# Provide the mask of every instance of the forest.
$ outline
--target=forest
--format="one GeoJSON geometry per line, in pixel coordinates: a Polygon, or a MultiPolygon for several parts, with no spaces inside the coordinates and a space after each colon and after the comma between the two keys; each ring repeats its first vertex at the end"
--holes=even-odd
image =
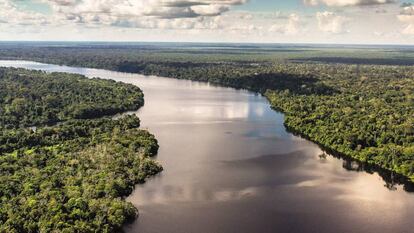
{"type": "Polygon", "coordinates": [[[163,44],[158,46],[140,45],[126,45],[90,44],[58,46],[34,45],[19,48],[15,45],[0,45],[0,59],[25,59],[56,64],[97,68],[201,81],[224,86],[246,89],[261,93],[269,99],[272,107],[285,113],[286,117],[285,125],[289,130],[305,137],[336,153],[398,173],[414,181],[414,69],[411,65],[414,60],[412,48],[386,47],[331,47],[250,45],[252,46],[206,45],[176,46],[169,44],[163,44]]]}
{"type": "Polygon", "coordinates": [[[137,87],[133,85],[121,84],[115,84],[115,81],[98,79],[88,79],[82,76],[62,73],[53,73],[49,74],[39,71],[30,71],[22,69],[0,69],[0,108],[1,112],[0,119],[0,128],[12,128],[18,126],[35,126],[41,124],[51,124],[70,119],[83,119],[94,118],[106,115],[112,115],[116,113],[137,109],[144,104],[143,95],[142,91],[137,87]]]}
{"type": "Polygon", "coordinates": [[[112,119],[105,116],[137,109],[143,105],[143,92],[135,86],[101,79],[91,79],[78,75],[7,68],[0,68],[0,93],[1,97],[0,108],[0,232],[112,232],[120,230],[123,225],[137,216],[137,209],[122,198],[131,193],[136,184],[144,182],[146,178],[160,172],[163,168],[151,158],[158,152],[158,143],[154,136],[147,131],[139,129],[140,121],[135,115],[127,115],[117,119],[112,119]]]}
{"type": "Polygon", "coordinates": [[[261,93],[268,98],[273,108],[286,113],[285,125],[289,130],[305,137],[336,153],[398,173],[414,181],[414,68],[408,65],[414,64],[414,57],[411,48],[387,47],[383,48],[290,46],[256,46],[204,45],[178,46],[163,44],[158,46],[106,44],[93,45],[89,44],[69,44],[65,46],[32,45],[19,50],[11,45],[0,45],[0,59],[25,59],[56,64],[97,68],[207,82],[218,85],[246,89],[261,93]]]}

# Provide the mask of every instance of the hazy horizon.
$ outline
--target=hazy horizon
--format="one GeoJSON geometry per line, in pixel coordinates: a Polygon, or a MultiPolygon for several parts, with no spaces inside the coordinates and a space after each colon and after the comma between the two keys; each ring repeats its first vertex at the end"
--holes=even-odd
{"type": "Polygon", "coordinates": [[[402,1],[398,0],[295,0],[291,1],[241,0],[109,0],[94,1],[90,0],[0,0],[0,41],[60,41],[133,42],[185,42],[208,43],[273,43],[328,44],[409,45],[414,44],[414,11],[413,0],[402,1]]]}
{"type": "Polygon", "coordinates": [[[101,40],[103,41],[95,40],[0,40],[0,44],[12,43],[39,44],[55,44],[62,43],[69,44],[74,43],[89,44],[93,44],[97,45],[102,44],[131,44],[135,45],[146,44],[178,44],[186,45],[184,44],[201,45],[252,45],[281,46],[287,47],[291,46],[294,47],[309,46],[318,48],[323,47],[350,47],[348,48],[359,47],[365,48],[372,47],[414,47],[414,44],[386,43],[382,44],[370,43],[327,43],[311,42],[307,43],[295,42],[291,43],[275,42],[241,42],[201,41],[131,41],[113,41],[101,40]]]}

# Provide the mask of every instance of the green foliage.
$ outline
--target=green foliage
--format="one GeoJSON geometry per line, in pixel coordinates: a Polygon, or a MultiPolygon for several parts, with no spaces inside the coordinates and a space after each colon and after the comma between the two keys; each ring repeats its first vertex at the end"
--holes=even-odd
{"type": "MultiPolygon", "coordinates": [[[[269,45],[234,46],[228,45],[196,46],[177,46],[169,45],[150,47],[135,45],[92,45],[86,49],[79,45],[69,45],[65,47],[51,47],[33,46],[22,49],[4,46],[0,50],[0,57],[19,59],[28,59],[50,63],[99,68],[208,82],[214,84],[247,89],[263,93],[270,101],[273,107],[286,113],[286,125],[290,130],[300,134],[338,153],[397,172],[414,180],[414,83],[413,79],[414,68],[406,65],[414,64],[414,53],[410,49],[392,48],[365,48],[353,47],[345,48],[283,46],[269,45]]],[[[19,99],[15,105],[19,109],[19,99]]]]}
{"type": "Polygon", "coordinates": [[[329,95],[321,95],[314,93],[306,95],[300,95],[287,91],[281,91],[269,90],[266,94],[272,105],[287,114],[285,125],[291,130],[301,134],[325,147],[358,160],[397,172],[414,180],[414,81],[411,68],[364,66],[356,73],[353,66],[341,65],[330,66],[326,65],[312,65],[325,72],[319,76],[325,84],[339,91],[335,94],[329,95]]]}
{"type": "Polygon", "coordinates": [[[18,69],[2,69],[0,82],[2,110],[0,116],[4,123],[0,136],[0,232],[113,232],[119,230],[124,223],[135,218],[138,210],[131,204],[122,199],[131,193],[136,184],[144,182],[146,178],[156,174],[162,170],[161,166],[149,157],[157,154],[158,146],[156,139],[147,131],[138,129],[140,121],[136,116],[125,116],[115,120],[109,118],[87,119],[76,119],[97,117],[129,109],[135,109],[142,105],[142,92],[133,86],[102,80],[89,80],[78,75],[62,74],[48,74],[41,72],[18,69]],[[55,121],[60,123],[52,126],[39,125],[35,130],[24,126],[33,124],[50,123],[55,121]],[[87,102],[89,106],[81,108],[94,114],[88,115],[73,115],[87,102]],[[45,111],[54,113],[61,117],[57,119],[46,117],[45,111]],[[108,106],[105,111],[94,111],[96,106],[108,106]],[[10,116],[18,114],[14,120],[9,120],[10,116]],[[41,113],[34,110],[42,107],[41,113]]]}
{"type": "Polygon", "coordinates": [[[111,115],[125,111],[137,109],[143,105],[143,95],[141,90],[137,87],[132,85],[117,83],[111,80],[89,79],[83,76],[63,73],[54,73],[50,74],[39,71],[29,71],[22,69],[0,68],[0,128],[14,128],[17,126],[29,126],[54,123],[70,119],[87,119],[99,117],[105,115],[111,115]]]}
{"type": "MultiPolygon", "coordinates": [[[[93,133],[80,138],[75,134],[72,140],[56,141],[54,145],[39,145],[28,148],[20,148],[11,153],[3,154],[0,158],[0,197],[0,231],[8,231],[27,232],[36,231],[49,232],[53,230],[73,232],[77,230],[83,232],[111,232],[121,227],[126,221],[134,218],[136,214],[135,208],[120,198],[132,192],[135,184],[144,182],[147,177],[157,174],[162,168],[155,162],[149,159],[149,151],[156,151],[158,147],[157,143],[153,136],[146,131],[123,127],[125,119],[119,119],[108,128],[103,119],[91,125],[86,121],[83,126],[89,132],[93,133]]],[[[63,130],[69,127],[64,124],[46,129],[54,132],[50,137],[56,139],[61,132],[72,134],[63,130]]]]}

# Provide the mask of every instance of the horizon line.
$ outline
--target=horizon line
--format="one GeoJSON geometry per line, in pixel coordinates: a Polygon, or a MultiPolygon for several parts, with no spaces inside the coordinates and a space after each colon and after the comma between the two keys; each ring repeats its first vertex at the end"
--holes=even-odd
{"type": "Polygon", "coordinates": [[[220,42],[202,41],[198,42],[194,41],[126,41],[96,40],[1,40],[0,38],[0,43],[141,43],[152,44],[150,43],[157,44],[237,44],[260,45],[313,45],[336,46],[405,46],[414,47],[414,44],[389,43],[334,43],[312,42],[224,42],[220,42]]]}

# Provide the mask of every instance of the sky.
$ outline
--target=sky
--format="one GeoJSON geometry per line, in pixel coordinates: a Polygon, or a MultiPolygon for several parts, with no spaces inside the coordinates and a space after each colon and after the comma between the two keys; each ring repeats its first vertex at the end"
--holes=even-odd
{"type": "Polygon", "coordinates": [[[217,42],[260,43],[318,43],[359,44],[414,44],[414,0],[244,0],[0,0],[0,40],[7,41],[17,40],[30,41],[133,41],[166,42],[217,42]]]}

